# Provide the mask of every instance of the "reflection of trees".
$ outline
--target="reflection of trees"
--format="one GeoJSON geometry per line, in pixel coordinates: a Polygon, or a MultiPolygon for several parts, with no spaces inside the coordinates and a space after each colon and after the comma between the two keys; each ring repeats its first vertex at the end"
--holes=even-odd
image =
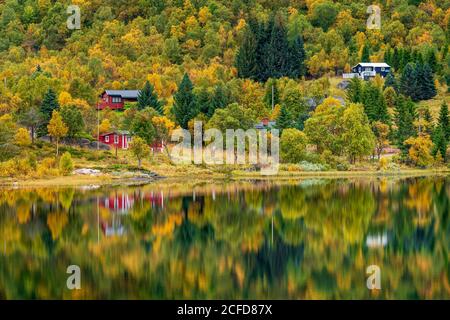
{"type": "Polygon", "coordinates": [[[97,198],[109,190],[83,192],[74,189],[16,190],[0,194],[0,297],[15,298],[256,298],[372,298],[365,286],[365,268],[370,264],[378,264],[383,271],[381,298],[448,298],[450,294],[449,240],[450,228],[449,209],[450,184],[447,178],[423,178],[394,181],[329,180],[321,184],[300,185],[292,182],[270,188],[261,183],[245,190],[228,184],[223,192],[217,192],[214,198],[209,193],[171,197],[161,208],[140,197],[141,188],[124,188],[119,192],[132,193],[135,202],[127,214],[119,215],[127,231],[125,235],[106,236],[99,232],[98,221],[111,219],[119,214],[101,207],[97,217],[97,198]],[[66,269],[69,264],[80,264],[83,274],[83,291],[76,294],[61,289],[67,278],[66,269]],[[366,248],[365,241],[367,234],[386,233],[389,241],[385,248],[366,248]]]}

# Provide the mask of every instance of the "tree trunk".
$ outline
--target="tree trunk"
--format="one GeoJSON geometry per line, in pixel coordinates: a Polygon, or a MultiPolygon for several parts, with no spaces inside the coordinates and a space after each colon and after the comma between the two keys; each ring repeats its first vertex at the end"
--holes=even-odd
{"type": "Polygon", "coordinates": [[[56,139],[56,155],[58,158],[59,152],[59,139],[56,139]]]}
{"type": "Polygon", "coordinates": [[[139,157],[138,162],[138,167],[140,170],[141,166],[141,160],[139,157]]]}

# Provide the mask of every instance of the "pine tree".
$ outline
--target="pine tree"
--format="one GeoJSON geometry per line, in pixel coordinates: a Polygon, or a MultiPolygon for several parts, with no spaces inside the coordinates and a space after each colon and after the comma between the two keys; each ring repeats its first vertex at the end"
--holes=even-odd
{"type": "Polygon", "coordinates": [[[174,104],[172,110],[175,116],[177,123],[184,129],[188,129],[188,122],[195,117],[198,113],[198,107],[196,102],[196,98],[193,92],[193,85],[187,73],[185,73],[183,78],[178,88],[178,91],[174,95],[174,104]]]}
{"type": "Polygon", "coordinates": [[[261,82],[265,82],[270,77],[270,71],[268,68],[269,62],[268,60],[269,58],[267,50],[270,40],[274,24],[274,19],[275,18],[271,17],[267,24],[262,23],[254,24],[254,31],[257,43],[256,48],[256,77],[257,81],[261,82]]]}
{"type": "Polygon", "coordinates": [[[384,88],[385,89],[388,87],[392,87],[395,91],[397,94],[399,89],[399,86],[395,77],[393,73],[392,72],[388,74],[385,79],[384,88]]]}
{"type": "Polygon", "coordinates": [[[379,121],[388,124],[390,121],[386,102],[384,98],[383,92],[376,86],[371,83],[372,82],[367,82],[363,88],[362,101],[364,108],[366,114],[370,122],[379,121]]]}
{"type": "Polygon", "coordinates": [[[246,78],[257,79],[257,61],[256,56],[257,44],[254,33],[248,25],[244,33],[243,42],[239,48],[236,56],[235,65],[237,69],[238,73],[238,77],[242,78],[246,78]]]}
{"type": "Polygon", "coordinates": [[[214,114],[215,110],[220,108],[224,108],[228,105],[229,101],[228,102],[228,97],[223,86],[224,85],[218,84],[215,89],[213,98],[210,105],[210,108],[207,115],[210,117],[214,114]]]}
{"type": "Polygon", "coordinates": [[[293,123],[292,124],[292,119],[291,115],[287,109],[286,106],[283,105],[280,110],[280,112],[277,118],[276,122],[276,126],[282,133],[282,130],[287,128],[291,128],[293,123]]]}
{"type": "Polygon", "coordinates": [[[392,64],[393,68],[397,71],[400,70],[401,57],[400,54],[399,49],[398,51],[397,47],[393,49],[395,50],[394,51],[392,59],[392,64]]]}
{"type": "Polygon", "coordinates": [[[413,137],[417,135],[417,133],[414,125],[414,121],[416,117],[415,110],[415,106],[413,102],[409,99],[407,99],[402,96],[400,96],[396,104],[396,115],[395,119],[397,130],[395,134],[396,142],[399,148],[405,153],[409,150],[404,143],[409,137],[413,137]]]}
{"type": "Polygon", "coordinates": [[[209,93],[207,88],[202,87],[198,92],[196,95],[196,99],[198,107],[199,112],[204,113],[202,114],[208,115],[211,109],[215,109],[211,106],[212,102],[212,98],[210,93],[209,93]]]}
{"type": "Polygon", "coordinates": [[[438,126],[441,127],[443,133],[447,140],[448,142],[450,139],[450,123],[449,112],[447,104],[444,101],[440,109],[438,122],[438,126]]]}
{"type": "Polygon", "coordinates": [[[408,64],[407,64],[403,70],[400,81],[400,92],[409,97],[415,101],[416,101],[420,100],[418,98],[419,90],[417,82],[418,75],[418,71],[419,71],[414,64],[410,63],[408,64]]]}
{"type": "Polygon", "coordinates": [[[289,68],[287,76],[292,78],[297,79],[305,75],[305,63],[306,55],[304,47],[304,42],[302,36],[297,36],[289,47],[289,56],[288,58],[289,68]]]}
{"type": "Polygon", "coordinates": [[[427,63],[430,67],[433,73],[435,73],[438,71],[439,65],[435,50],[434,49],[430,49],[427,54],[427,58],[426,61],[427,63]]]}
{"type": "Polygon", "coordinates": [[[445,136],[445,134],[441,126],[437,126],[437,127],[433,135],[433,141],[434,145],[433,154],[436,158],[437,157],[439,153],[445,161],[446,161],[446,153],[448,142],[448,141],[445,136]]]}
{"type": "Polygon", "coordinates": [[[290,70],[289,71],[290,62],[289,51],[290,53],[286,30],[282,21],[280,17],[276,16],[269,41],[267,44],[266,54],[267,54],[266,64],[267,70],[267,76],[271,78],[279,78],[288,75],[290,70]]]}
{"type": "Polygon", "coordinates": [[[365,44],[362,49],[361,58],[361,62],[370,62],[370,49],[368,45],[369,44],[365,44]]]}
{"type": "Polygon", "coordinates": [[[144,108],[150,107],[154,108],[158,113],[162,115],[163,114],[163,110],[161,102],[158,99],[157,93],[154,89],[153,85],[150,84],[148,80],[146,82],[143,89],[139,91],[137,102],[138,100],[138,109],[141,110],[146,109],[144,108]]]}
{"type": "Polygon", "coordinates": [[[411,56],[411,51],[408,49],[403,49],[402,52],[401,68],[405,67],[406,65],[412,61],[411,56]]]}
{"type": "Polygon", "coordinates": [[[355,77],[351,79],[347,92],[347,97],[350,102],[356,103],[360,103],[362,102],[362,98],[363,90],[362,83],[360,79],[355,77]]]}
{"type": "Polygon", "coordinates": [[[433,117],[432,116],[429,109],[427,107],[424,112],[424,118],[428,125],[427,126],[426,133],[431,136],[433,136],[432,135],[434,131],[433,117]]]}
{"type": "Polygon", "coordinates": [[[40,107],[40,112],[42,115],[42,121],[40,126],[38,129],[38,136],[43,136],[47,134],[47,126],[52,116],[54,110],[58,109],[59,107],[58,101],[57,98],[56,93],[50,88],[44,96],[42,103],[40,107]]]}
{"type": "Polygon", "coordinates": [[[433,73],[431,67],[426,63],[422,65],[419,65],[420,71],[418,71],[417,76],[418,77],[416,82],[419,84],[419,89],[420,95],[419,93],[420,100],[427,100],[431,99],[437,95],[437,92],[435,84],[434,79],[433,73]]]}

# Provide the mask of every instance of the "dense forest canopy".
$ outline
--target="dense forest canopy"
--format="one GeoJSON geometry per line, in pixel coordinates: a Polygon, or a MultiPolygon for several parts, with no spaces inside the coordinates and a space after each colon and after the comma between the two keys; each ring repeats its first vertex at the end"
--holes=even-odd
{"type": "Polygon", "coordinates": [[[331,71],[343,71],[347,65],[352,65],[359,61],[365,44],[370,47],[370,60],[382,61],[388,48],[406,48],[426,52],[431,48],[439,55],[440,65],[448,72],[444,57],[449,39],[450,1],[422,1],[404,0],[380,1],[382,22],[381,30],[366,30],[367,8],[373,1],[334,1],[324,0],[271,1],[171,0],[83,1],[53,1],[47,0],[31,1],[9,0],[0,5],[0,75],[5,84],[1,89],[2,113],[9,112],[25,103],[40,103],[49,86],[69,93],[74,97],[94,104],[98,94],[105,88],[142,88],[146,80],[150,80],[161,97],[170,99],[186,70],[196,85],[207,86],[234,79],[237,74],[234,64],[237,51],[244,38],[246,26],[250,21],[267,22],[275,13],[283,20],[289,41],[301,35],[305,43],[307,72],[315,77],[331,71]],[[78,5],[81,10],[81,30],[69,30],[66,25],[68,4],[78,5]],[[34,72],[38,64],[43,72],[38,75],[34,72]]]}

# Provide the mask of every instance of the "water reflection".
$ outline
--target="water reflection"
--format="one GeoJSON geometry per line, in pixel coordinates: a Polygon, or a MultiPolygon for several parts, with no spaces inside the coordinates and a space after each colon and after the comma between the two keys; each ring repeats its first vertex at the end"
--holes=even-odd
{"type": "Polygon", "coordinates": [[[17,299],[64,299],[102,298],[125,299],[197,298],[302,299],[332,299],[379,298],[385,299],[450,298],[449,238],[449,208],[450,180],[442,177],[401,179],[307,180],[278,183],[269,181],[192,185],[188,183],[151,185],[139,187],[79,188],[53,189],[49,188],[0,190],[0,298],[17,299]],[[373,264],[381,267],[382,291],[370,292],[366,287],[366,267],[373,264]],[[82,271],[82,289],[71,291],[66,288],[66,267],[72,264],[79,265],[82,271]]]}

